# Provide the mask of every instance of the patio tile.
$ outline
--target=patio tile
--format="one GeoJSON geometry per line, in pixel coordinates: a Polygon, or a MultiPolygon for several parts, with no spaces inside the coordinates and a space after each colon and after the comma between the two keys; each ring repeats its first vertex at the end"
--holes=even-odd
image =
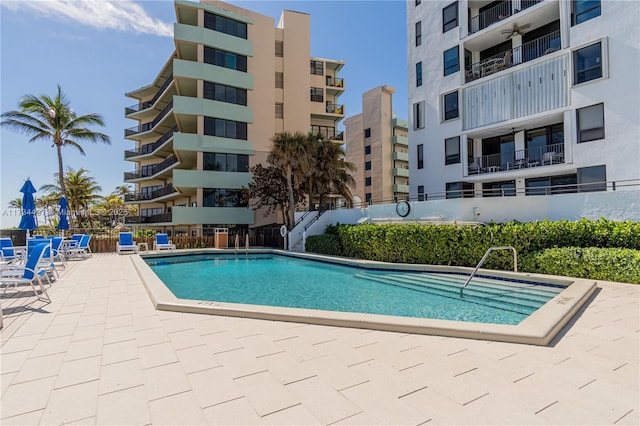
{"type": "Polygon", "coordinates": [[[45,408],[55,380],[54,376],[46,378],[17,384],[13,383],[5,392],[0,401],[0,414],[3,425],[5,419],[11,417],[43,409],[45,408]]]}
{"type": "Polygon", "coordinates": [[[149,408],[153,425],[175,425],[179,424],[194,425],[204,425],[208,424],[203,412],[191,391],[177,394],[149,402],[149,408]]]}
{"type": "Polygon", "coordinates": [[[0,351],[2,355],[10,353],[33,349],[38,343],[40,339],[40,335],[32,335],[12,337],[10,340],[4,340],[7,338],[3,332],[0,336],[2,339],[2,345],[0,351]]]}
{"type": "Polygon", "coordinates": [[[99,395],[97,401],[97,414],[96,423],[104,425],[144,425],[151,424],[151,418],[145,391],[144,386],[139,386],[114,392],[99,395]]]}
{"type": "Polygon", "coordinates": [[[262,417],[263,423],[269,425],[292,425],[296,424],[307,425],[319,425],[324,424],[306,408],[301,404],[299,404],[262,417]]]}
{"type": "Polygon", "coordinates": [[[309,369],[314,372],[324,381],[331,385],[334,389],[339,390],[354,386],[369,381],[367,379],[338,361],[332,356],[324,356],[301,363],[304,366],[308,366],[309,369]]]}
{"type": "Polygon", "coordinates": [[[104,337],[104,324],[98,324],[94,325],[90,325],[82,327],[77,327],[74,334],[73,333],[72,341],[76,341],[92,339],[100,337],[104,337]]]}
{"type": "Polygon", "coordinates": [[[55,388],[60,388],[72,385],[98,380],[100,376],[101,356],[92,357],[69,361],[64,362],[61,368],[55,383],[55,388]]]}
{"type": "Polygon", "coordinates": [[[139,358],[139,349],[136,340],[129,340],[125,341],[106,344],[102,345],[102,364],[106,365],[123,361],[135,359],[139,358]]]}
{"type": "Polygon", "coordinates": [[[102,354],[103,346],[103,338],[99,336],[99,338],[83,340],[70,343],[67,351],[65,361],[70,361],[85,358],[97,356],[102,354]]]}
{"type": "Polygon", "coordinates": [[[50,377],[54,377],[58,375],[63,364],[65,354],[61,353],[37,358],[30,358],[26,360],[13,380],[13,384],[21,383],[50,377]]]}
{"type": "Polygon", "coordinates": [[[206,407],[203,411],[208,423],[214,425],[260,425],[264,423],[246,398],[241,397],[230,401],[209,407],[206,407]]]}
{"type": "Polygon", "coordinates": [[[168,333],[168,336],[173,346],[177,350],[202,345],[202,341],[200,336],[195,330],[191,329],[185,329],[187,330],[182,330],[168,333]]]}
{"type": "Polygon", "coordinates": [[[99,394],[103,394],[143,385],[144,381],[143,375],[139,359],[129,360],[101,366],[99,382],[99,394]]]}
{"type": "Polygon", "coordinates": [[[222,368],[213,368],[206,370],[202,370],[188,375],[187,377],[194,394],[202,407],[206,407],[224,403],[236,399],[243,397],[243,392],[236,382],[230,377],[229,373],[222,368]]]}
{"type": "Polygon", "coordinates": [[[308,379],[289,384],[285,387],[292,392],[312,414],[324,424],[330,424],[357,414],[362,410],[343,395],[317,377],[313,377],[308,379]]]}
{"type": "Polygon", "coordinates": [[[166,332],[164,328],[159,327],[157,328],[153,328],[137,331],[136,332],[136,339],[138,347],[142,347],[161,343],[170,342],[166,332]]]}
{"type": "Polygon", "coordinates": [[[105,324],[105,328],[108,329],[121,327],[131,325],[133,324],[133,318],[130,313],[120,314],[121,315],[111,316],[107,317],[105,324]]]}
{"type": "Polygon", "coordinates": [[[43,424],[61,424],[81,420],[96,415],[98,390],[98,381],[84,383],[53,390],[50,395],[48,403],[40,421],[43,424]]]}
{"type": "Polygon", "coordinates": [[[135,340],[136,336],[135,331],[132,324],[127,326],[124,326],[106,329],[104,335],[104,343],[107,344],[125,341],[130,340],[135,340]]]}
{"type": "Polygon", "coordinates": [[[0,374],[0,396],[4,394],[4,392],[8,389],[17,373],[16,372],[12,372],[10,373],[6,373],[0,374]]]}
{"type": "Polygon", "coordinates": [[[31,352],[30,357],[31,358],[61,353],[65,353],[67,350],[71,341],[71,336],[61,336],[57,337],[48,339],[41,339],[31,352]]]}
{"type": "Polygon", "coordinates": [[[74,334],[76,327],[76,322],[66,322],[60,324],[50,325],[47,329],[42,335],[42,339],[49,339],[64,336],[71,336],[74,334]]]}
{"type": "Polygon", "coordinates": [[[169,396],[190,390],[191,388],[180,363],[176,362],[175,363],[154,367],[143,370],[143,377],[148,400],[151,401],[169,396]]]}
{"type": "Polygon", "coordinates": [[[263,372],[240,378],[234,379],[258,414],[262,416],[290,407],[301,402],[298,398],[284,387],[275,377],[268,372],[263,372]]]}
{"type": "Polygon", "coordinates": [[[30,412],[24,414],[2,419],[3,426],[14,425],[19,425],[30,426],[40,424],[40,419],[44,410],[38,410],[30,412]]]}
{"type": "Polygon", "coordinates": [[[206,345],[200,344],[202,345],[187,348],[175,351],[186,374],[188,374],[221,366],[220,362],[215,358],[213,354],[206,345]]]}
{"type": "Polygon", "coordinates": [[[4,354],[5,353],[0,354],[0,374],[12,373],[18,372],[23,364],[27,359],[31,351],[25,350],[26,351],[15,352],[4,354]]]}
{"type": "Polygon", "coordinates": [[[138,349],[139,351],[139,357],[143,369],[145,369],[172,363],[178,361],[177,356],[170,343],[167,342],[154,345],[145,346],[138,349]]]}

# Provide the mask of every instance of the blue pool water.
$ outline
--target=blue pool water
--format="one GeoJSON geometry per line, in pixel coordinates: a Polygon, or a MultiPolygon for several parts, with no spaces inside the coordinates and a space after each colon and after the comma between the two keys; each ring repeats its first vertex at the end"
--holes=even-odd
{"type": "Polygon", "coordinates": [[[564,288],[527,281],[517,282],[478,277],[472,280],[461,297],[460,290],[467,277],[463,275],[437,273],[366,269],[272,254],[231,255],[208,254],[146,258],[146,262],[177,298],[185,299],[363,313],[516,325],[562,290],[564,288]]]}

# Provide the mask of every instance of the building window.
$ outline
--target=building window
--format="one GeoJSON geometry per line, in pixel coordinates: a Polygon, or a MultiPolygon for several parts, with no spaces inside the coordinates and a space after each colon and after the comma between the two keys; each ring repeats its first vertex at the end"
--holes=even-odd
{"type": "Polygon", "coordinates": [[[482,197],[497,197],[512,196],[516,196],[516,189],[514,179],[509,181],[495,182],[487,182],[483,183],[483,188],[482,197]]]}
{"type": "Polygon", "coordinates": [[[371,170],[371,161],[366,161],[365,164],[365,170],[371,170]]]}
{"type": "Polygon", "coordinates": [[[283,47],[284,42],[279,40],[276,40],[275,43],[275,56],[278,57],[283,57],[284,55],[284,45],[283,47]]]}
{"type": "Polygon", "coordinates": [[[280,118],[280,119],[284,118],[284,103],[276,102],[275,105],[275,118],[280,118]]]}
{"type": "Polygon", "coordinates": [[[416,62],[416,87],[418,87],[422,85],[422,62],[418,62],[417,64],[416,62]]]}
{"type": "Polygon", "coordinates": [[[446,184],[446,199],[459,198],[474,198],[474,187],[473,183],[461,182],[450,182],[446,184]]]}
{"type": "Polygon", "coordinates": [[[371,137],[371,128],[368,128],[364,130],[364,137],[367,138],[371,137]]]}
{"type": "Polygon", "coordinates": [[[444,76],[446,76],[459,71],[459,52],[458,45],[448,50],[444,51],[443,55],[444,65],[444,76]]]}
{"type": "Polygon", "coordinates": [[[424,100],[413,104],[413,125],[414,129],[421,129],[425,127],[424,106],[424,100]]]}
{"type": "Polygon", "coordinates": [[[244,140],[247,140],[247,123],[210,117],[204,117],[204,133],[205,135],[221,137],[244,140]]]}
{"type": "Polygon", "coordinates": [[[310,98],[312,102],[324,102],[323,90],[322,88],[318,88],[312,87],[310,90],[310,98]]]}
{"type": "Polygon", "coordinates": [[[281,72],[276,72],[275,75],[275,87],[278,88],[284,88],[284,74],[281,72]]]}
{"type": "Polygon", "coordinates": [[[415,6],[417,6],[421,4],[421,0],[415,0],[415,6]]]}
{"type": "Polygon", "coordinates": [[[602,77],[602,55],[601,42],[600,42],[575,50],[573,53],[574,77],[574,84],[577,84],[592,80],[597,79],[602,77]]]}
{"type": "Polygon", "coordinates": [[[446,94],[443,98],[444,112],[444,121],[450,120],[459,117],[458,98],[458,92],[457,91],[446,94]]]}
{"type": "Polygon", "coordinates": [[[417,21],[415,25],[415,44],[416,46],[420,46],[421,44],[422,33],[421,26],[421,21],[417,21]]]}
{"type": "Polygon", "coordinates": [[[203,87],[203,96],[205,99],[209,99],[221,102],[230,103],[247,106],[247,90],[224,85],[222,84],[205,81],[203,87]]]}
{"type": "Polygon", "coordinates": [[[445,139],[445,165],[454,164],[460,163],[460,140],[459,136],[454,137],[445,139]]]}
{"type": "Polygon", "coordinates": [[[365,186],[371,186],[372,182],[372,178],[370,177],[366,177],[365,180],[365,186]]]}
{"type": "Polygon", "coordinates": [[[243,172],[245,173],[249,171],[249,156],[240,154],[213,153],[205,152],[203,155],[203,170],[230,172],[243,172]]]}
{"type": "Polygon", "coordinates": [[[588,192],[605,191],[607,190],[606,183],[606,168],[605,164],[600,166],[596,166],[580,168],[577,169],[577,183],[579,184],[578,191],[581,192],[588,192]]]}
{"type": "Polygon", "coordinates": [[[367,155],[371,154],[371,145],[366,145],[365,148],[365,155],[367,155]]]}
{"type": "Polygon", "coordinates": [[[214,65],[243,72],[247,72],[247,57],[245,56],[206,46],[204,46],[204,61],[205,63],[214,65]]]}
{"type": "Polygon", "coordinates": [[[213,30],[234,36],[245,39],[247,39],[247,24],[242,22],[204,11],[204,27],[213,30]]]}
{"type": "Polygon", "coordinates": [[[527,179],[525,182],[526,189],[525,193],[527,196],[534,195],[547,195],[567,193],[573,193],[577,192],[576,186],[577,180],[577,174],[567,175],[527,179]]]}
{"type": "Polygon", "coordinates": [[[372,195],[371,193],[366,193],[365,195],[365,199],[366,203],[370,204],[371,203],[372,195]]]}
{"type": "Polygon", "coordinates": [[[417,168],[419,169],[423,169],[424,167],[424,151],[423,144],[418,144],[417,147],[417,168]]]}
{"type": "Polygon", "coordinates": [[[444,33],[458,26],[458,3],[456,2],[442,9],[443,23],[443,33],[444,33]]]}
{"type": "Polygon", "coordinates": [[[242,197],[241,190],[235,189],[213,188],[203,188],[203,207],[246,207],[246,203],[242,201],[242,197]]]}
{"type": "Polygon", "coordinates": [[[417,190],[418,194],[418,201],[425,201],[424,187],[423,185],[419,185],[417,190]]]}
{"type": "Polygon", "coordinates": [[[602,139],[605,137],[604,118],[604,104],[602,103],[583,108],[577,110],[577,142],[579,143],[602,139]]]}
{"type": "Polygon", "coordinates": [[[324,75],[324,63],[321,61],[311,60],[310,63],[310,70],[312,75],[320,75],[320,76],[324,75]]]}
{"type": "Polygon", "coordinates": [[[576,25],[601,15],[601,0],[573,0],[572,5],[572,25],[576,25]]]}

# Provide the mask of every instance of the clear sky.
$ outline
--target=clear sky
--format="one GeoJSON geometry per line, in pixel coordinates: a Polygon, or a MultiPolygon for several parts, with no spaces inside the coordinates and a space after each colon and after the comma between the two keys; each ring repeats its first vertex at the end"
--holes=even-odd
{"type": "MultiPolygon", "coordinates": [[[[171,25],[176,21],[173,1],[165,0],[145,1],[17,0],[0,0],[0,111],[18,110],[18,100],[26,94],[53,96],[59,83],[77,114],[100,113],[106,122],[105,128],[94,128],[110,135],[111,145],[84,144],[85,158],[72,148],[63,148],[63,165],[76,169],[85,168],[102,188],[102,195],[107,195],[123,183],[123,172],[135,170],[134,163],[123,161],[124,150],[134,148],[134,143],[123,138],[124,129],[137,123],[124,118],[124,107],[134,103],[125,93],[151,83],[174,49],[171,25]]],[[[344,60],[346,64],[340,73],[346,84],[346,91],[340,98],[348,116],[361,112],[361,94],[369,89],[385,84],[395,87],[394,109],[400,118],[407,118],[406,21],[404,1],[345,1],[299,0],[295,1],[228,1],[242,7],[273,17],[277,24],[282,9],[286,9],[309,13],[311,17],[311,52],[313,56],[344,60]]],[[[28,143],[26,136],[1,129],[0,135],[0,228],[16,227],[20,218],[7,214],[8,202],[22,195],[19,191],[25,179],[30,178],[36,188],[53,182],[58,168],[55,148],[44,142],[28,143]]],[[[36,196],[45,194],[40,190],[36,196]]]]}

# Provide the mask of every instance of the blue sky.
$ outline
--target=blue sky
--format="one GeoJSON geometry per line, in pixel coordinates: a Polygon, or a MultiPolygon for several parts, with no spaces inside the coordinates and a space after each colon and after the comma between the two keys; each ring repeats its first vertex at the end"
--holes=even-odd
{"type": "MultiPolygon", "coordinates": [[[[118,185],[123,185],[123,172],[135,170],[134,163],[123,161],[123,150],[134,148],[133,142],[123,139],[123,129],[137,124],[124,118],[124,107],[135,102],[123,94],[151,83],[174,49],[171,33],[175,17],[173,1],[163,0],[133,2],[128,0],[107,1],[53,0],[41,1],[1,0],[0,8],[0,111],[16,110],[19,99],[26,94],[53,96],[59,83],[77,114],[100,113],[105,120],[107,126],[99,130],[111,136],[111,145],[84,144],[85,158],[71,148],[62,149],[64,164],[75,169],[86,168],[102,188],[102,195],[110,194],[118,185]]],[[[311,55],[344,60],[346,64],[341,73],[346,83],[346,93],[339,99],[346,107],[347,116],[361,112],[361,93],[385,83],[395,87],[394,108],[400,118],[407,118],[407,94],[405,1],[228,1],[239,6],[273,17],[277,22],[283,8],[311,14],[311,55]]],[[[0,228],[16,227],[20,218],[6,214],[9,201],[22,195],[18,190],[28,176],[36,187],[54,182],[54,173],[58,171],[56,150],[44,142],[28,143],[26,136],[1,129],[0,134],[0,218],[0,228]]]]}

